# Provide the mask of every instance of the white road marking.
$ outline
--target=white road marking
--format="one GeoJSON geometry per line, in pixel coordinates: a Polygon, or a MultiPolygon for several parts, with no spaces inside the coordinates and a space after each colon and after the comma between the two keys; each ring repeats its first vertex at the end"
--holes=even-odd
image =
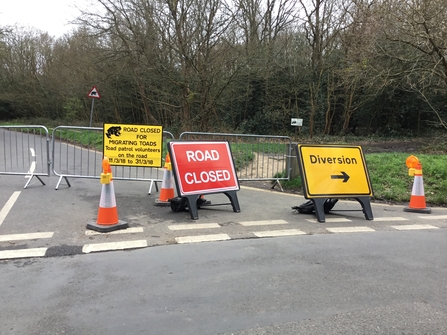
{"type": "Polygon", "coordinates": [[[30,249],[26,249],[8,250],[0,251],[0,259],[24,258],[38,257],[42,257],[45,256],[47,248],[28,248],[30,249]]]}
{"type": "Polygon", "coordinates": [[[363,226],[359,226],[361,227],[340,227],[326,228],[329,232],[338,233],[343,233],[362,232],[374,232],[375,230],[371,228],[363,226]]]}
{"type": "Polygon", "coordinates": [[[440,228],[427,224],[417,224],[413,225],[409,225],[391,226],[391,227],[398,230],[415,230],[434,229],[438,229],[440,228]]]}
{"type": "Polygon", "coordinates": [[[380,222],[397,221],[408,221],[409,219],[401,217],[377,217],[379,218],[374,218],[374,221],[380,222]]]}
{"type": "Polygon", "coordinates": [[[192,236],[176,237],[175,239],[179,244],[186,243],[206,242],[217,241],[230,240],[231,238],[226,234],[213,234],[209,235],[202,235],[192,236]]]}
{"type": "Polygon", "coordinates": [[[273,225],[284,224],[288,224],[288,222],[284,220],[261,220],[257,221],[246,221],[238,222],[243,226],[258,226],[273,225]]]}
{"type": "MultiPolygon", "coordinates": [[[[345,218],[326,218],[325,221],[326,223],[343,222],[352,222],[352,220],[345,218]]],[[[316,219],[307,219],[305,220],[314,223],[318,223],[318,220],[316,219]]]]}
{"type": "Polygon", "coordinates": [[[425,216],[418,216],[418,218],[430,220],[436,220],[443,219],[447,219],[447,215],[429,215],[425,216]]]}
{"type": "Polygon", "coordinates": [[[37,239],[52,238],[54,234],[54,232],[41,232],[37,233],[32,233],[18,234],[0,235],[0,242],[5,241],[13,241],[26,240],[37,239]]]}
{"type": "Polygon", "coordinates": [[[173,225],[169,225],[168,228],[173,231],[182,230],[202,229],[214,228],[218,228],[222,227],[218,224],[216,223],[205,223],[203,224],[183,224],[173,225]]]}
{"type": "Polygon", "coordinates": [[[109,232],[104,233],[91,230],[84,231],[86,236],[103,235],[112,235],[119,234],[136,233],[140,233],[144,232],[144,228],[142,227],[133,227],[135,228],[130,228],[117,230],[109,232]]]}
{"type": "Polygon", "coordinates": [[[146,240],[137,240],[135,241],[129,241],[113,242],[105,243],[91,244],[87,244],[83,246],[82,251],[83,253],[87,253],[101,251],[124,250],[126,249],[139,248],[147,247],[148,245],[146,240]]]}
{"type": "Polygon", "coordinates": [[[13,206],[21,192],[22,191],[17,191],[13,193],[0,212],[0,227],[9,212],[13,206]]]}
{"type": "Polygon", "coordinates": [[[263,231],[257,232],[253,232],[255,236],[260,237],[271,237],[290,236],[301,235],[305,235],[306,233],[300,230],[296,229],[287,229],[285,230],[263,231]]]}

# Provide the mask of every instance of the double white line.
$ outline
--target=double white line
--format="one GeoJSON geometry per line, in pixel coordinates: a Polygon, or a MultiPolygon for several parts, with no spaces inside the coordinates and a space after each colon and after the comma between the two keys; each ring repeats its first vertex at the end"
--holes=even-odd
{"type": "MultiPolygon", "coordinates": [[[[3,259],[21,258],[28,257],[42,257],[45,255],[47,248],[31,248],[27,249],[9,250],[0,251],[0,260],[3,259]]],[[[0,241],[24,240],[29,239],[43,238],[47,238],[52,237],[53,233],[36,233],[34,234],[23,234],[5,235],[1,236],[0,241]]],[[[3,207],[0,212],[0,227],[3,222],[20,195],[21,191],[15,191],[11,196],[3,207]]]]}

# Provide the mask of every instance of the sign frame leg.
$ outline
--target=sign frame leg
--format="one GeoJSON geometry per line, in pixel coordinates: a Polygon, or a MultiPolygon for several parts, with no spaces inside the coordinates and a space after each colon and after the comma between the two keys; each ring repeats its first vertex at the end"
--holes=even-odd
{"type": "Polygon", "coordinates": [[[371,206],[370,201],[370,197],[366,197],[366,196],[364,197],[356,197],[355,199],[361,204],[365,219],[370,220],[374,220],[371,206]]]}
{"type": "Polygon", "coordinates": [[[315,216],[316,214],[317,220],[318,222],[323,223],[325,222],[325,217],[324,204],[326,200],[326,198],[312,198],[311,201],[313,202],[314,206],[315,216]]]}
{"type": "Polygon", "coordinates": [[[187,199],[188,206],[188,210],[190,214],[191,219],[196,220],[200,217],[198,215],[197,200],[199,199],[200,195],[189,195],[184,197],[187,199]]]}
{"type": "Polygon", "coordinates": [[[233,211],[238,213],[240,212],[240,208],[238,200],[236,191],[231,191],[227,192],[224,192],[224,193],[229,199],[231,203],[233,210],[233,211]]]}

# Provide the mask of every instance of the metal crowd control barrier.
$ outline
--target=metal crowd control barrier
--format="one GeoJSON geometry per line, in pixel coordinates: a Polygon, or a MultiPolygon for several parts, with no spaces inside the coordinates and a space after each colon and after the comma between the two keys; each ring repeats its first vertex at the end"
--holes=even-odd
{"type": "Polygon", "coordinates": [[[48,130],[45,126],[37,125],[27,125],[25,126],[0,126],[0,157],[2,158],[0,162],[0,174],[11,175],[24,175],[27,181],[24,187],[26,190],[34,176],[44,185],[46,185],[39,176],[49,176],[50,172],[49,145],[50,140],[48,130]]]}
{"type": "MultiPolygon", "coordinates": [[[[102,170],[103,148],[103,128],[59,126],[52,131],[52,152],[53,172],[59,179],[55,189],[57,190],[64,179],[69,188],[71,186],[68,178],[86,178],[99,179],[102,170]]],[[[112,166],[113,180],[151,181],[150,182],[148,193],[150,195],[154,183],[158,192],[157,182],[163,182],[163,170],[158,168],[123,166],[112,166]]],[[[163,140],[175,138],[170,132],[163,131],[163,140]]]]}
{"type": "Polygon", "coordinates": [[[252,135],[246,134],[213,133],[199,132],[183,132],[178,139],[183,140],[224,140],[230,143],[233,158],[239,181],[257,181],[268,180],[273,181],[272,189],[278,184],[283,192],[280,180],[290,180],[292,142],[290,138],[285,136],[252,135]]]}

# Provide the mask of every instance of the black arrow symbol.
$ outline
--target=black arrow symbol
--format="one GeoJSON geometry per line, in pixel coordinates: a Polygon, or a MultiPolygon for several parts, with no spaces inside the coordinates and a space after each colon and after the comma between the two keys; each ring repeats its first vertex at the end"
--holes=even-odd
{"type": "Polygon", "coordinates": [[[331,175],[331,179],[343,179],[343,182],[347,182],[349,180],[350,176],[343,171],[341,171],[341,175],[331,175]]]}

